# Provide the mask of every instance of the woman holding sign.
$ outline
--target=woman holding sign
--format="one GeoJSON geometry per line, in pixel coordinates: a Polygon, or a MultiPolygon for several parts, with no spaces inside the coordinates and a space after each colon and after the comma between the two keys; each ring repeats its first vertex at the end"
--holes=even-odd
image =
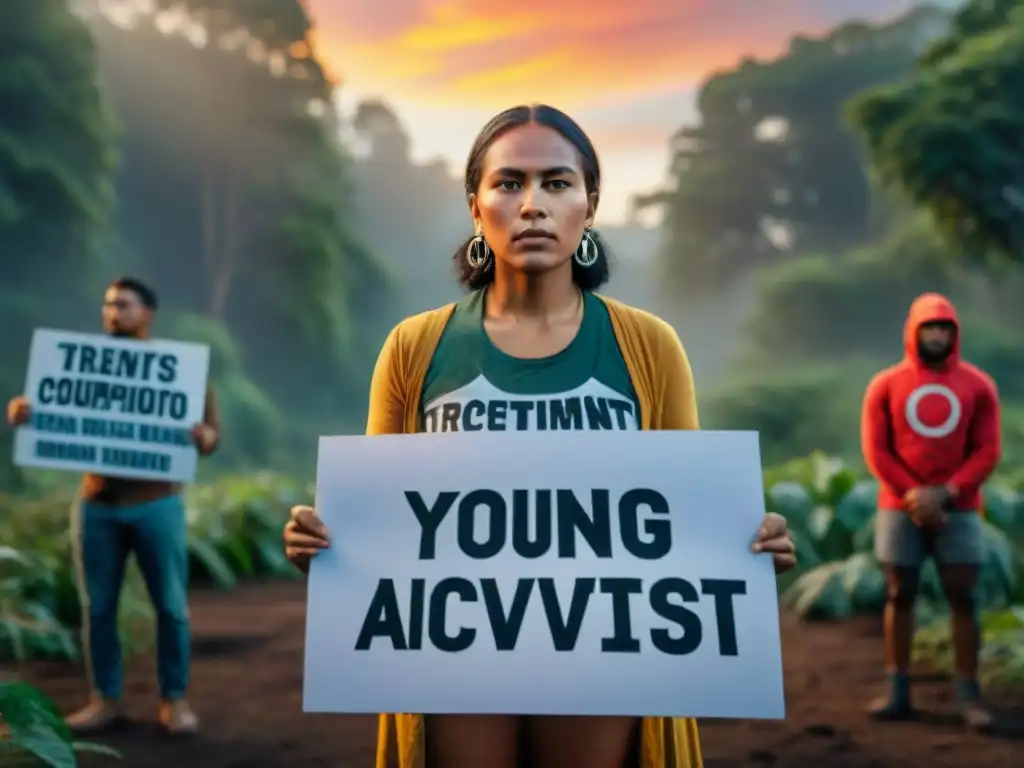
{"type": "MultiPolygon", "coordinates": [[[[687,357],[673,329],[656,317],[594,293],[609,277],[609,254],[601,237],[592,229],[600,193],[600,166],[591,141],[570,117],[549,106],[519,106],[499,114],[480,132],[467,161],[465,188],[476,233],[453,255],[461,281],[470,292],[463,301],[406,319],[392,331],[380,355],[372,380],[367,434],[474,431],[699,429],[692,375],[687,357]]],[[[512,768],[524,762],[539,768],[700,768],[702,761],[695,721],[656,718],[591,717],[429,716],[381,715],[377,768],[397,763],[402,768],[512,768]]],[[[284,534],[288,559],[306,571],[311,557],[328,545],[327,532],[310,507],[295,507],[284,534]]],[[[769,514],[755,537],[754,551],[772,553],[779,571],[792,567],[796,555],[783,518],[769,514]]]]}

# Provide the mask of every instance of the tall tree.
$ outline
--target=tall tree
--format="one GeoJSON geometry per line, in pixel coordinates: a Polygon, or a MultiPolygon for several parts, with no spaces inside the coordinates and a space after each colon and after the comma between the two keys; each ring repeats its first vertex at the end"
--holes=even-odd
{"type": "Polygon", "coordinates": [[[703,85],[698,96],[699,124],[682,128],[672,140],[671,189],[639,201],[639,205],[662,205],[665,213],[664,261],[672,286],[693,292],[719,287],[751,269],[794,252],[837,251],[861,244],[880,230],[875,204],[861,165],[858,148],[842,121],[842,105],[848,98],[870,86],[894,81],[910,72],[924,40],[938,33],[947,17],[944,12],[926,6],[890,24],[847,23],[820,38],[796,37],[782,57],[766,62],[747,60],[734,70],[715,75],[703,85]]]}
{"type": "Polygon", "coordinates": [[[115,134],[112,117],[97,81],[96,53],[87,27],[70,11],[66,0],[40,0],[29,3],[0,4],[0,229],[0,286],[13,292],[45,280],[49,287],[74,285],[98,266],[100,238],[105,230],[113,200],[111,180],[114,167],[115,134]]]}
{"type": "Polygon", "coordinates": [[[963,254],[980,260],[996,254],[1016,263],[1024,263],[1024,102],[1020,97],[1020,83],[1024,81],[1024,0],[973,0],[956,13],[949,32],[924,53],[914,75],[903,82],[873,91],[851,103],[849,111],[882,183],[902,191],[910,200],[929,210],[944,235],[963,254]]]}
{"type": "Polygon", "coordinates": [[[443,162],[417,164],[410,158],[410,142],[407,132],[389,106],[373,99],[358,106],[351,125],[368,150],[354,166],[360,193],[356,201],[360,230],[386,262],[402,292],[402,305],[411,311],[420,311],[458,298],[459,291],[450,257],[453,251],[471,232],[471,221],[462,186],[443,162]]]}
{"type": "Polygon", "coordinates": [[[98,83],[95,50],[87,27],[70,11],[66,0],[33,0],[27,3],[0,3],[0,323],[5,335],[0,347],[0,389],[6,398],[23,387],[24,362],[32,330],[37,324],[72,325],[81,320],[85,296],[102,264],[102,244],[113,200],[112,185],[115,157],[113,120],[98,83]]]}
{"type": "Polygon", "coordinates": [[[340,410],[340,405],[360,400],[346,396],[365,387],[367,337],[379,342],[372,323],[386,292],[386,276],[353,229],[351,163],[340,143],[332,98],[334,86],[312,48],[312,23],[299,0],[165,0],[155,13],[136,14],[127,25],[117,12],[95,16],[94,27],[101,46],[103,70],[125,129],[123,170],[117,183],[123,201],[118,222],[124,250],[158,283],[174,305],[221,320],[229,326],[243,351],[246,367],[276,399],[300,398],[305,406],[340,410]]]}

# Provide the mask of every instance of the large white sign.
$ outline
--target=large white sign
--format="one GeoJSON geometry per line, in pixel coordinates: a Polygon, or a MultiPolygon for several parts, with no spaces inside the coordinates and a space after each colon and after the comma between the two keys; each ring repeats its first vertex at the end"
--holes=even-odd
{"type": "Polygon", "coordinates": [[[304,711],[348,713],[394,712],[784,718],[784,697],[776,584],[771,557],[750,552],[765,510],[757,433],[666,431],[662,432],[595,432],[493,433],[320,438],[316,505],[332,537],[332,547],[314,560],[309,579],[304,691],[304,711]]]}
{"type": "Polygon", "coordinates": [[[194,476],[198,457],[191,435],[192,427],[203,420],[210,350],[206,345],[164,340],[141,341],[37,328],[33,337],[24,392],[31,404],[31,421],[16,430],[14,463],[21,466],[96,473],[104,476],[189,482],[194,476]]]}

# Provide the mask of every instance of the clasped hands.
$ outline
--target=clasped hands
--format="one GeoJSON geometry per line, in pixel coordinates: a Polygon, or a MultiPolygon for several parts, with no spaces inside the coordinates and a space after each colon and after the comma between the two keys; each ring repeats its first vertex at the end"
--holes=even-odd
{"type": "Polygon", "coordinates": [[[943,530],[948,522],[947,511],[948,506],[954,497],[947,486],[921,486],[910,490],[905,494],[904,499],[910,519],[919,527],[926,530],[936,532],[943,530]]]}

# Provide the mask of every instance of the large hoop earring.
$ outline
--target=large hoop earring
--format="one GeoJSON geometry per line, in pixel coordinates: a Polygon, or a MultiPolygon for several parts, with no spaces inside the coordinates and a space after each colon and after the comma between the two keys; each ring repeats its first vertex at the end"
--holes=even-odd
{"type": "Polygon", "coordinates": [[[584,233],[581,242],[574,255],[574,259],[578,265],[584,268],[590,268],[598,261],[599,255],[597,244],[588,228],[584,233]]]}
{"type": "Polygon", "coordinates": [[[482,269],[485,270],[490,266],[491,258],[491,251],[482,234],[478,234],[468,243],[466,251],[466,259],[469,265],[474,269],[478,270],[482,269]]]}

